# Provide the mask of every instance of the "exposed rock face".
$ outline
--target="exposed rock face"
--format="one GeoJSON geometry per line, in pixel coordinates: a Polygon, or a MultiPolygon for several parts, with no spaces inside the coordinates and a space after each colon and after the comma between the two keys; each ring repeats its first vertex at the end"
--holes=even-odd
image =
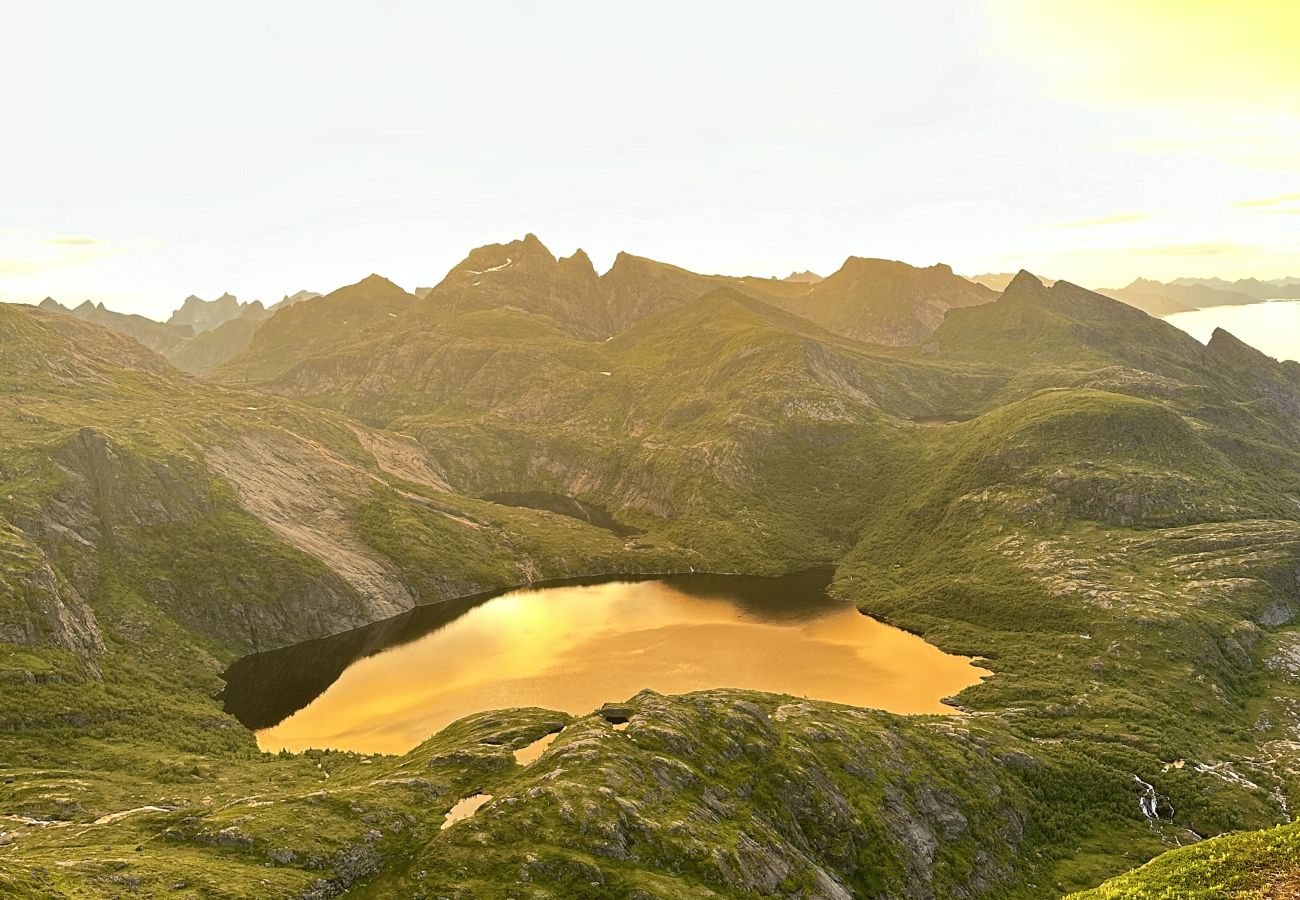
{"type": "Polygon", "coordinates": [[[215,300],[205,301],[193,295],[187,297],[181,307],[175,311],[166,324],[176,326],[188,326],[197,334],[212,330],[227,322],[247,314],[258,316],[265,314],[265,310],[260,300],[247,304],[242,303],[229,293],[225,293],[215,300]]]}
{"type": "MultiPolygon", "coordinates": [[[[200,526],[218,513],[208,489],[212,475],[194,461],[179,457],[148,459],[89,428],[80,429],[54,456],[63,480],[36,519],[22,523],[27,533],[50,551],[66,550],[60,570],[73,584],[49,573],[37,582],[53,600],[44,604],[63,645],[102,649],[93,614],[80,598],[96,591],[100,578],[100,550],[117,559],[150,558],[159,533],[200,526]]],[[[254,584],[233,559],[222,597],[214,597],[197,584],[179,584],[161,570],[140,585],[148,597],[190,628],[250,650],[354,627],[410,606],[409,594],[398,578],[396,589],[385,583],[364,596],[344,577],[321,565],[319,571],[280,571],[271,602],[248,602],[254,584]],[[392,597],[375,593],[392,588],[392,597]]],[[[316,490],[295,502],[309,505],[313,499],[337,513],[337,498],[323,501],[319,485],[289,467],[275,467],[254,456],[240,468],[254,484],[277,478],[286,491],[310,483],[316,490]]],[[[284,509],[253,506],[253,514],[262,513],[273,530],[284,509]]],[[[210,553],[235,552],[236,545],[218,532],[210,553]]],[[[323,555],[336,551],[324,530],[311,547],[323,555]]],[[[303,514],[303,522],[323,524],[303,514]]],[[[363,560],[388,573],[380,563],[363,560]]]]}
{"type": "Polygon", "coordinates": [[[75,588],[52,569],[39,549],[29,543],[18,530],[0,520],[0,641],[27,646],[48,645],[86,657],[103,652],[104,644],[94,613],[75,588]]]}
{"type": "Polygon", "coordinates": [[[334,454],[295,435],[269,430],[262,433],[248,433],[227,445],[210,447],[205,454],[210,467],[234,486],[240,505],[260,519],[285,542],[316,558],[348,585],[364,605],[364,612],[348,624],[355,625],[390,616],[414,606],[416,600],[397,568],[354,536],[348,521],[348,502],[364,497],[371,483],[370,475],[334,454]]]}
{"type": "MultiPolygon", "coordinates": [[[[520,874],[522,892],[574,879],[605,884],[610,893],[630,890],[636,879],[623,880],[627,865],[677,873],[681,883],[724,895],[791,896],[829,898],[904,896],[930,898],[993,893],[1012,876],[1011,862],[1024,839],[1025,817],[1015,809],[1020,788],[985,741],[958,728],[945,733],[899,727],[899,720],[880,714],[729,691],[709,691],[673,698],[644,691],[616,709],[570,722],[542,759],[527,768],[489,769],[484,758],[474,788],[493,795],[494,801],[460,827],[482,851],[485,867],[520,874]],[[545,827],[550,836],[545,847],[522,846],[503,837],[545,827]],[[962,773],[948,771],[935,752],[964,760],[962,773]],[[624,731],[610,726],[611,720],[626,720],[624,731]]],[[[465,719],[408,756],[412,762],[428,757],[435,778],[451,767],[475,765],[476,757],[505,742],[486,732],[501,712],[465,719]],[[478,735],[482,751],[450,743],[478,735]]],[[[430,890],[449,889],[458,848],[438,841],[419,852],[407,865],[440,881],[430,890]]]]}
{"type": "Polygon", "coordinates": [[[451,490],[445,473],[437,463],[414,439],[404,436],[376,431],[354,426],[353,431],[362,445],[375,459],[379,467],[385,472],[411,482],[445,491],[451,490]]]}
{"type": "Polygon", "coordinates": [[[158,527],[190,521],[211,511],[210,499],[194,487],[199,477],[197,467],[187,467],[179,460],[146,459],[118,445],[93,428],[81,428],[52,455],[63,481],[35,521],[20,523],[47,548],[66,547],[76,552],[77,565],[68,572],[83,593],[90,593],[99,574],[94,550],[118,548],[118,530],[142,527],[158,527]]]}

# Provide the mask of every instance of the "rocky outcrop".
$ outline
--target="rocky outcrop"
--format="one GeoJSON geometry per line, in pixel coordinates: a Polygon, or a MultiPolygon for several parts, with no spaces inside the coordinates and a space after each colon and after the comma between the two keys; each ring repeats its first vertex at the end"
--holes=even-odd
{"type": "Polygon", "coordinates": [[[323,446],[283,431],[250,432],[228,443],[209,447],[205,456],[210,467],[233,486],[240,505],[270,528],[281,540],[311,556],[347,584],[364,605],[366,621],[388,617],[415,606],[416,599],[395,565],[369,548],[353,534],[349,520],[350,505],[366,495],[372,481],[369,473],[351,464],[323,446]]]}
{"type": "Polygon", "coordinates": [[[53,570],[40,549],[30,544],[16,528],[0,520],[0,641],[27,646],[52,646],[87,658],[103,652],[104,644],[94,613],[76,589],[53,570]]]}
{"type": "MultiPolygon", "coordinates": [[[[610,895],[631,896],[637,870],[668,873],[701,895],[796,896],[811,898],[982,896],[1005,888],[1014,878],[1012,862],[1027,837],[1021,787],[985,741],[960,729],[912,727],[889,715],[733,691],[708,691],[673,698],[647,691],[569,724],[542,759],[525,769],[489,764],[485,755],[503,742],[484,733],[490,721],[511,718],[506,712],[463,719],[408,756],[405,768],[428,756],[435,778],[453,767],[478,766],[472,789],[493,794],[493,802],[458,827],[463,845],[481,848],[483,867],[519,878],[521,896],[575,879],[603,885],[610,895]],[[546,832],[546,844],[522,846],[505,835],[546,832]],[[963,760],[960,773],[945,768],[947,756],[963,760]],[[479,749],[464,746],[470,734],[479,737],[479,749]]],[[[407,864],[436,880],[431,890],[452,888],[450,871],[460,857],[459,842],[432,842],[407,864]]]]}
{"type": "Polygon", "coordinates": [[[196,335],[211,330],[242,316],[265,317],[266,311],[261,301],[242,303],[229,293],[225,293],[215,300],[205,301],[194,295],[187,297],[180,308],[175,311],[167,321],[167,325],[189,327],[196,335]]]}

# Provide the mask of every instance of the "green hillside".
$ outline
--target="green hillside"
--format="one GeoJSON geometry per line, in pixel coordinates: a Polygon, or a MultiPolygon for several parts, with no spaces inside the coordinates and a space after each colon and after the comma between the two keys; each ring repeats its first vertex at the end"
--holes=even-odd
{"type": "MultiPolygon", "coordinates": [[[[1300,366],[1279,364],[1221,333],[1207,347],[1132,308],[1062,282],[1048,288],[1024,272],[996,300],[953,310],[920,346],[890,348],[854,339],[733,285],[620,294],[635,321],[576,327],[596,300],[581,259],[558,260],[528,242],[481,249],[423,300],[377,277],[277,312],[213,382],[187,377],[132,341],[66,316],[0,306],[0,815],[0,886],[11,895],[270,897],[632,897],[1052,897],[1097,886],[1181,843],[1282,822],[1298,796],[1294,615],[1300,603],[1300,366]],[[788,572],[818,563],[836,564],[835,593],[947,650],[980,657],[993,676],[956,696],[953,716],[903,716],[728,689],[674,697],[638,694],[627,731],[613,731],[602,718],[513,709],[469,717],[400,758],[334,753],[266,755],[214,699],[222,667],[240,654],[375,621],[417,603],[558,575],[620,571],[788,572]],[[592,502],[644,532],[627,538],[551,513],[497,506],[485,496],[539,490],[592,502]],[[443,833],[443,816],[458,799],[481,791],[495,799],[472,819],[443,833]],[[560,738],[539,762],[521,769],[508,752],[564,725],[560,738]],[[477,292],[472,280],[517,269],[520,279],[477,292]]],[[[1286,883],[1253,864],[1286,849],[1268,832],[1203,844],[1099,888],[1102,896],[1178,896],[1104,891],[1191,884],[1221,846],[1249,891],[1286,883]]],[[[660,270],[663,285],[691,281],[660,270]]]]}
{"type": "Polygon", "coordinates": [[[1262,831],[1230,835],[1209,840],[1197,845],[1168,852],[1138,870],[1110,880],[1094,890],[1072,895],[1077,900],[1161,900],[1175,897],[1190,900],[1255,900],[1293,896],[1300,884],[1300,826],[1288,825],[1262,831]]]}

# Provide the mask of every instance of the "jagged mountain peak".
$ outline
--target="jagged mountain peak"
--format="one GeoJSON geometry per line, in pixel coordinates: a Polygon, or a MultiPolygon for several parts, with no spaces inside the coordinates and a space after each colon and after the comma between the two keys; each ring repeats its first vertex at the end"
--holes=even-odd
{"type": "Polygon", "coordinates": [[[518,243],[528,248],[545,252],[551,256],[550,252],[539,238],[533,232],[528,232],[518,243]]]}
{"type": "Polygon", "coordinates": [[[599,277],[589,256],[585,251],[579,248],[571,256],[559,258],[558,262],[561,267],[585,279],[598,280],[599,277]]]}
{"type": "Polygon", "coordinates": [[[1263,367],[1271,369],[1276,365],[1276,360],[1238,338],[1230,332],[1221,327],[1216,326],[1206,346],[1207,353],[1217,362],[1233,369],[1247,371],[1263,367]]]}
{"type": "Polygon", "coordinates": [[[487,244],[471,250],[464,259],[450,270],[447,275],[430,293],[435,294],[452,286],[477,286],[485,276],[496,275],[499,281],[500,273],[519,274],[520,270],[531,271],[550,271],[559,261],[536,236],[530,232],[520,239],[504,243],[487,244]]]}
{"type": "Polygon", "coordinates": [[[1129,284],[1126,289],[1148,290],[1158,289],[1166,286],[1158,281],[1142,277],[1137,277],[1129,284]]]}
{"type": "Polygon", "coordinates": [[[824,280],[823,277],[809,270],[802,271],[794,271],[781,280],[788,283],[803,284],[815,284],[824,280]]]}
{"type": "Polygon", "coordinates": [[[249,305],[241,303],[232,293],[224,292],[214,300],[208,301],[193,294],[187,296],[180,307],[172,313],[166,324],[174,326],[189,326],[199,333],[212,330],[242,314],[249,305]]]}
{"type": "Polygon", "coordinates": [[[575,333],[592,336],[609,334],[608,320],[599,277],[586,252],[578,250],[568,257],[558,259],[531,232],[522,239],[503,244],[490,244],[475,249],[423,298],[431,315],[505,307],[513,307],[532,313],[549,317],[575,333]]]}
{"type": "Polygon", "coordinates": [[[1048,290],[1043,281],[1032,273],[1025,269],[1020,269],[1002,293],[1004,297],[1013,297],[1022,295],[1041,296],[1048,290]]]}

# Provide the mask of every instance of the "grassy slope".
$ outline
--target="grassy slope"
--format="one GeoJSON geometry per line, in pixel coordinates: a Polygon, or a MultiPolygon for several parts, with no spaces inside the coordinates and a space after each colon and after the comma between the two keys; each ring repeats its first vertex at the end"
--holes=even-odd
{"type": "MultiPolygon", "coordinates": [[[[119,368],[104,359],[122,350],[117,338],[97,330],[81,337],[104,343],[96,356],[47,327],[45,317],[0,307],[4,391],[0,395],[6,449],[0,468],[0,587],[0,624],[11,623],[0,659],[1,727],[20,733],[70,722],[104,724],[109,735],[129,721],[128,733],[167,735],[170,747],[196,721],[214,720],[215,672],[237,654],[366,622],[377,615],[323,560],[292,545],[242,505],[229,484],[209,468],[210,447],[240,435],[290,435],[295,443],[316,446],[329,468],[307,470],[307,477],[344,471],[362,485],[335,497],[354,538],[408,579],[415,599],[428,600],[545,577],[614,569],[659,571],[686,566],[679,551],[650,535],[631,543],[571,519],[459,497],[384,471],[343,419],[284,402],[217,389],[183,378],[146,353],[138,360],[155,371],[119,368]],[[56,615],[60,603],[76,611],[88,607],[106,646],[102,653],[79,654],[60,637],[56,615]],[[27,621],[35,631],[11,630],[27,621]]],[[[283,459],[273,477],[280,478],[308,459],[283,459]]]]}
{"type": "MultiPolygon", "coordinates": [[[[782,872],[774,889],[792,892],[828,873],[861,893],[914,891],[918,871],[950,888],[1039,896],[1092,884],[1198,832],[1267,825],[1281,815],[1272,791],[1295,794],[1284,768],[1260,757],[1261,746],[1287,734],[1287,694],[1258,663],[1274,646],[1265,626],[1295,595],[1294,464],[1295,446],[1285,418],[1258,400],[1260,382],[1217,374],[1199,346],[1068,291],[1044,296],[1032,296],[950,317],[930,354],[869,350],[741,297],[719,295],[652,318],[607,344],[572,345],[543,331],[533,346],[491,348],[482,326],[537,335],[536,321],[487,310],[423,336],[461,364],[418,368],[427,355],[369,354],[369,338],[321,358],[331,391],[304,395],[325,405],[394,384],[393,424],[420,436],[454,481],[474,491],[531,487],[574,493],[660,529],[716,564],[751,569],[842,557],[837,589],[866,607],[947,647],[986,655],[997,676],[958,698],[973,716],[951,723],[852,713],[819,704],[781,718],[772,698],[754,698],[773,723],[753,736],[791,749],[719,769],[736,752],[709,728],[741,698],[646,703],[644,740],[616,753],[580,728],[554,750],[551,787],[515,783],[472,736],[452,728],[438,737],[440,764],[417,754],[381,764],[398,775],[400,799],[358,760],[335,754],[324,760],[342,797],[323,808],[304,800],[320,773],[309,758],[265,759],[204,700],[219,656],[130,589],[108,577],[92,602],[122,652],[105,654],[105,688],[139,690],[139,704],[89,727],[76,718],[17,733],[6,757],[20,764],[4,807],[80,819],[165,798],[168,772],[190,773],[173,792],[184,813],[144,815],[102,853],[100,831],[85,831],[75,875],[102,890],[124,872],[158,887],[181,870],[235,896],[260,875],[267,895],[298,895],[316,871],[337,880],[366,856],[363,824],[381,832],[376,896],[390,889],[453,896],[462,880],[485,891],[530,871],[518,895],[626,895],[633,885],[661,896],[757,891],[770,858],[758,865],[708,784],[720,779],[759,819],[782,872]],[[435,837],[436,812],[462,792],[485,788],[522,799],[447,837],[435,837]],[[916,789],[955,769],[994,777],[1016,815],[977,805],[990,786],[954,781],[940,801],[916,789]],[[923,836],[945,834],[935,808],[961,810],[972,843],[945,837],[948,857],[927,859],[923,836]],[[1138,776],[1178,811],[1171,821],[1145,821],[1138,776]],[[297,863],[260,867],[277,840],[304,846],[297,863]],[[911,417],[987,412],[965,424],[922,429],[911,417]],[[846,747],[874,774],[840,784],[846,747]],[[217,826],[240,828],[252,844],[220,844],[217,826]],[[145,709],[160,687],[186,708],[145,709]],[[986,856],[997,846],[1018,848],[1014,869],[986,856]],[[71,775],[88,757],[108,760],[90,779],[71,775]],[[775,785],[811,785],[805,805],[775,785]],[[818,830],[839,811],[851,817],[832,835],[818,830]],[[273,813],[244,799],[269,790],[273,813]],[[424,396],[435,401],[405,416],[400,407],[424,396]],[[150,753],[159,769],[126,774],[150,753]],[[429,792],[430,769],[454,780],[429,792]],[[914,751],[878,739],[906,733],[914,751]],[[308,867],[311,840],[331,842],[308,867]],[[468,390],[437,393],[453,376],[468,390]],[[1223,775],[1244,771],[1259,789],[1223,775]],[[1153,329],[1130,347],[1132,328],[1153,329]],[[714,857],[682,868],[712,846],[714,857]]],[[[390,484],[357,511],[360,531],[413,579],[443,562],[426,504],[402,505],[390,484]]],[[[53,651],[17,650],[12,672],[59,676],[13,692],[51,711],[82,696],[94,679],[64,679],[76,662],[53,651]]],[[[73,831],[29,829],[18,842],[51,873],[73,831]]],[[[1287,374],[1268,369],[1266,383],[1285,402],[1287,374]]],[[[561,565],[586,565],[607,551],[596,546],[561,565]]],[[[475,516],[490,508],[459,499],[458,514],[475,516]]]]}
{"type": "Polygon", "coordinates": [[[994,291],[955,275],[944,264],[922,270],[897,261],[850,257],[842,268],[797,296],[764,298],[773,304],[817,323],[833,333],[859,340],[895,346],[914,346],[929,337],[949,309],[989,303],[997,296],[994,291]]]}
{"type": "Polygon", "coordinates": [[[266,320],[264,315],[245,315],[225,322],[216,328],[199,334],[178,349],[168,353],[169,361],[182,370],[195,374],[203,374],[221,365],[241,352],[249,346],[255,333],[266,320]]]}
{"type": "Polygon", "coordinates": [[[1292,897],[1300,887],[1300,826],[1289,825],[1266,830],[1219,837],[1194,846],[1168,852],[1139,869],[1108,881],[1094,890],[1072,895],[1073,900],[1251,900],[1292,897]]]}

